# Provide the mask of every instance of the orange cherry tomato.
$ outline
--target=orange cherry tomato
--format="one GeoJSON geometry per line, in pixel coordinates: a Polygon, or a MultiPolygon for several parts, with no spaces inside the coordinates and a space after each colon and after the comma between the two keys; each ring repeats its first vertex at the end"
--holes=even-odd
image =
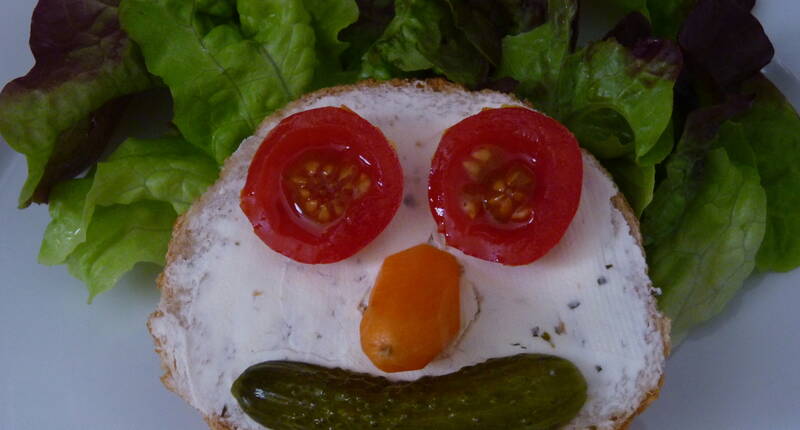
{"type": "Polygon", "coordinates": [[[459,285],[461,267],[452,255],[424,243],[393,255],[385,259],[372,290],[369,303],[360,325],[360,332],[362,349],[376,367],[386,372],[395,372],[415,370],[423,368],[444,350],[456,336],[460,327],[460,304],[459,285]]]}

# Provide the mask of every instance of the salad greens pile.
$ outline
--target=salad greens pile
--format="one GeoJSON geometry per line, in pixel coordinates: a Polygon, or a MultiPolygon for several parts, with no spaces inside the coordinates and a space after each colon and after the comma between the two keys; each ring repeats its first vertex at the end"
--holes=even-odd
{"type": "Polygon", "coordinates": [[[88,284],[90,299],[109,289],[138,262],[163,263],[173,221],[216,179],[221,164],[269,113],[311,90],[367,79],[443,77],[472,89],[488,88],[513,92],[566,125],[613,175],[640,219],[653,282],[661,289],[660,306],[672,319],[675,344],[694,326],[719,313],[753,271],[789,271],[800,265],[800,118],[784,97],[759,71],[772,59],[773,47],[751,11],[755,0],[612,0],[608,5],[628,14],[600,40],[577,47],[579,1],[573,0],[127,0],[40,0],[33,16],[30,44],[37,63],[27,75],[10,82],[0,94],[0,132],[12,148],[27,156],[29,175],[20,194],[20,206],[49,202],[52,221],[46,230],[39,257],[42,264],[67,264],[71,273],[88,284]],[[130,138],[116,147],[113,136],[132,97],[154,88],[167,88],[172,98],[174,130],[157,139],[130,138]]]}

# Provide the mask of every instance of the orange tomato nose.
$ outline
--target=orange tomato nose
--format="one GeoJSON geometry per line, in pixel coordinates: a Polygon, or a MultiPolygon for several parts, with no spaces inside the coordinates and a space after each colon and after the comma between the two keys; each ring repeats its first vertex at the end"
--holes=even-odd
{"type": "Polygon", "coordinates": [[[426,244],[421,244],[385,258],[372,291],[368,306],[363,316],[360,327],[361,346],[363,350],[377,368],[386,372],[396,372],[422,369],[444,350],[456,336],[460,327],[460,298],[459,289],[461,269],[455,257],[448,253],[426,244]]]}

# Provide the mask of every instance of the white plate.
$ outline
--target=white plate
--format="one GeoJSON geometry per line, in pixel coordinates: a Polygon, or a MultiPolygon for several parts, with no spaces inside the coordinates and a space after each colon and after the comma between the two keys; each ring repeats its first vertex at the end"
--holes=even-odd
{"type": "MultiPolygon", "coordinates": [[[[141,266],[113,290],[98,297],[93,305],[87,305],[85,287],[67,274],[65,267],[44,267],[36,264],[39,242],[48,218],[45,206],[16,211],[16,198],[25,176],[25,160],[0,143],[0,273],[5,274],[0,284],[0,429],[205,429],[199,414],[161,386],[159,363],[144,325],[147,315],[155,306],[158,296],[152,281],[156,269],[141,266]]],[[[797,370],[800,342],[797,330],[800,325],[800,271],[755,277],[720,318],[698,330],[669,358],[667,378],[659,400],[633,423],[632,430],[783,429],[800,429],[800,374],[797,370]]],[[[795,0],[762,0],[757,10],[777,50],[776,61],[766,70],[796,105],[800,107],[800,80],[789,71],[800,72],[800,46],[796,22],[800,16],[800,3],[795,0]]],[[[33,62],[27,44],[30,15],[36,0],[6,0],[0,20],[0,84],[25,73],[33,62]]]]}

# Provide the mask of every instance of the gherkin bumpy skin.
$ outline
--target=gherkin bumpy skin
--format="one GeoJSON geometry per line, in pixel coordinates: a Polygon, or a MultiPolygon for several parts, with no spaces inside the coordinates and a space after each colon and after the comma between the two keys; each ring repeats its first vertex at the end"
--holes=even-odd
{"type": "Polygon", "coordinates": [[[587,384],[581,373],[571,362],[558,357],[540,354],[521,354],[513,356],[492,359],[447,375],[421,378],[415,381],[392,382],[384,378],[345,370],[289,361],[270,361],[251,366],[233,383],[232,392],[242,408],[253,420],[273,430],[294,430],[314,428],[337,429],[459,429],[482,428],[545,430],[558,428],[567,423],[579,412],[586,399],[587,384]]]}

